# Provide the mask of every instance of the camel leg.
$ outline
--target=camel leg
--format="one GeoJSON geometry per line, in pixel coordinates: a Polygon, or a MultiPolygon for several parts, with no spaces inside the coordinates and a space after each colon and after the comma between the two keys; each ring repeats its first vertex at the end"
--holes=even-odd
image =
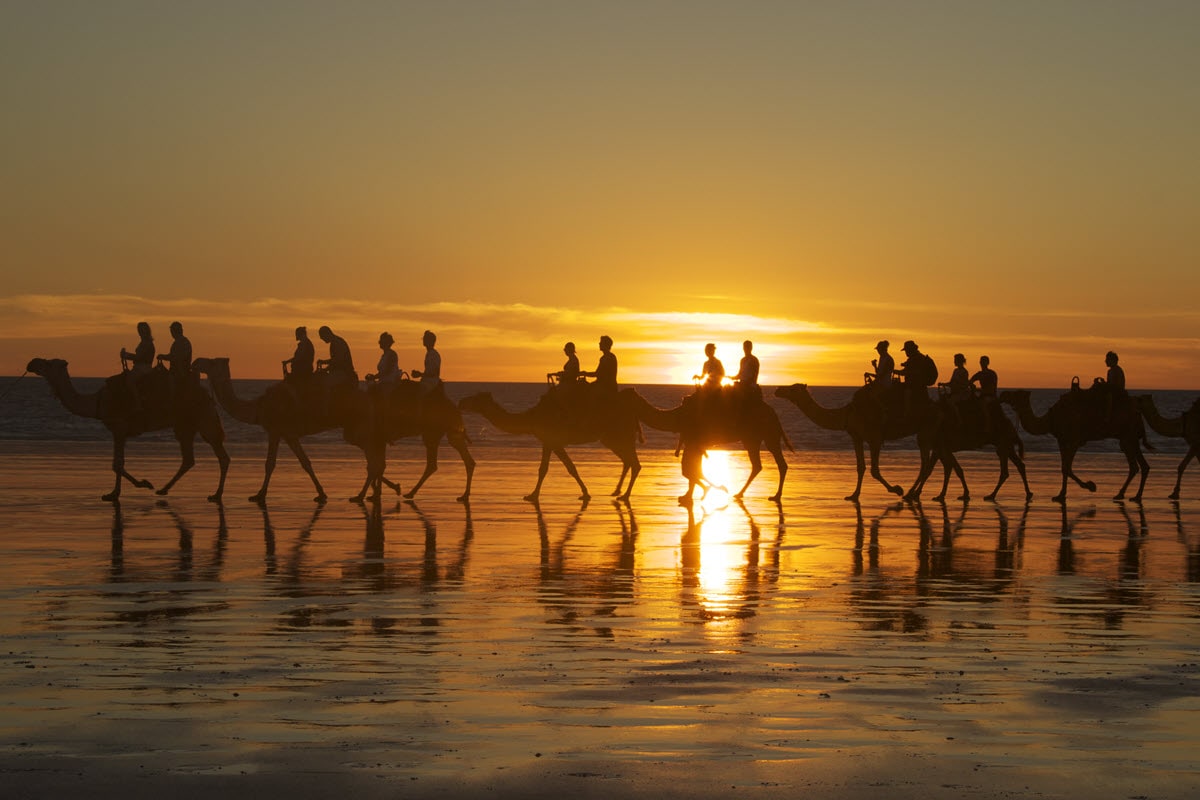
{"type": "Polygon", "coordinates": [[[1094,482],[1081,480],[1073,471],[1073,461],[1077,448],[1068,445],[1064,450],[1060,442],[1060,448],[1062,476],[1062,481],[1059,495],[1053,498],[1054,502],[1066,503],[1067,478],[1074,481],[1082,488],[1090,492],[1096,492],[1096,486],[1094,482]]]}
{"type": "Polygon", "coordinates": [[[997,483],[991,493],[985,496],[985,500],[994,501],[1004,483],[1006,482],[1009,476],[1008,460],[1014,455],[1009,451],[1003,451],[997,446],[997,452],[999,459],[999,474],[997,483]]]}
{"type": "Polygon", "coordinates": [[[575,465],[564,448],[558,448],[553,451],[565,467],[569,475],[575,479],[580,489],[579,500],[590,500],[590,495],[575,465]]]}
{"type": "Polygon", "coordinates": [[[1140,480],[1137,493],[1129,499],[1133,502],[1141,502],[1145,484],[1149,474],[1149,465],[1142,453],[1137,440],[1134,439],[1128,442],[1122,442],[1122,448],[1129,464],[1129,473],[1125,482],[1122,486],[1120,491],[1114,500],[1123,499],[1124,493],[1136,472],[1140,474],[1140,480]]]}
{"type": "Polygon", "coordinates": [[[741,499],[751,483],[754,479],[762,470],[762,466],[761,453],[757,443],[752,444],[747,442],[743,442],[751,465],[751,471],[742,488],[734,495],[734,499],[741,499]]]}
{"type": "Polygon", "coordinates": [[[892,485],[888,483],[881,473],[878,465],[880,452],[882,446],[882,442],[870,442],[871,465],[870,470],[873,477],[887,489],[887,491],[898,496],[904,496],[903,488],[898,485],[892,485]]]}
{"type": "Polygon", "coordinates": [[[854,439],[854,446],[856,458],[857,477],[857,481],[854,492],[843,499],[848,501],[858,501],[861,493],[862,486],[865,470],[865,464],[863,442],[858,439],[854,439]]]}
{"type": "Polygon", "coordinates": [[[466,486],[462,495],[456,499],[460,502],[466,502],[469,500],[474,470],[476,462],[470,453],[467,444],[466,437],[458,435],[449,435],[447,438],[452,447],[457,451],[461,458],[466,472],[466,486]]]}
{"type": "Polygon", "coordinates": [[[125,437],[114,437],[114,443],[112,469],[115,474],[114,490],[110,493],[101,497],[103,501],[115,501],[119,499],[121,492],[121,480],[126,479],[137,488],[154,489],[150,481],[137,479],[125,470],[125,437]]]}
{"type": "Polygon", "coordinates": [[[381,486],[386,463],[386,444],[381,446],[372,444],[363,450],[366,460],[367,471],[365,479],[359,493],[349,498],[349,502],[362,503],[369,489],[373,489],[373,499],[378,499],[381,494],[381,486]]]}
{"type": "MultiPolygon", "coordinates": [[[[1025,498],[1027,502],[1033,498],[1033,494],[1029,485],[1026,472],[1026,466],[1024,460],[1017,452],[1015,448],[1010,446],[1007,457],[1015,466],[1022,481],[1025,492],[1025,498]]],[[[995,493],[993,495],[990,499],[994,499],[995,493]]],[[[997,490],[1000,488],[998,483],[997,490]]]]}
{"type": "Polygon", "coordinates": [[[407,499],[412,499],[427,480],[438,468],[438,452],[441,436],[440,431],[435,438],[428,436],[423,436],[426,453],[426,462],[424,472],[413,487],[403,496],[407,499]]]}
{"type": "Polygon", "coordinates": [[[277,456],[280,438],[277,434],[268,433],[268,450],[264,466],[264,479],[259,491],[256,495],[250,497],[249,500],[256,503],[265,503],[270,479],[276,466],[277,456]]]}
{"type": "Polygon", "coordinates": [[[777,491],[774,495],[768,498],[771,502],[780,503],[782,496],[782,491],[784,482],[788,469],[787,463],[783,455],[781,444],[777,444],[769,450],[774,457],[778,469],[779,477],[777,491]]]}
{"type": "Polygon", "coordinates": [[[220,472],[217,490],[207,498],[210,502],[221,503],[228,470],[231,460],[225,448],[223,441],[223,431],[202,434],[203,438],[211,447],[218,461],[220,472]]]}
{"type": "MultiPolygon", "coordinates": [[[[287,437],[285,440],[297,459],[301,467],[310,478],[317,493],[314,502],[323,503],[327,502],[327,496],[315,473],[311,462],[298,437],[287,437]]],[[[263,492],[265,498],[265,482],[263,492]]]]}
{"type": "Polygon", "coordinates": [[[538,471],[538,478],[534,490],[523,498],[526,500],[536,503],[539,499],[541,487],[548,472],[550,455],[552,451],[550,447],[543,445],[542,455],[538,471]]]}
{"type": "Polygon", "coordinates": [[[181,452],[181,463],[176,473],[166,484],[155,492],[160,496],[165,496],[181,477],[195,465],[194,446],[194,433],[185,433],[181,432],[176,436],[181,452]]]}
{"type": "Polygon", "coordinates": [[[1182,478],[1186,469],[1190,462],[1200,454],[1200,449],[1196,446],[1191,446],[1184,458],[1177,467],[1177,480],[1173,491],[1168,498],[1172,500],[1178,500],[1180,497],[1182,478]]]}

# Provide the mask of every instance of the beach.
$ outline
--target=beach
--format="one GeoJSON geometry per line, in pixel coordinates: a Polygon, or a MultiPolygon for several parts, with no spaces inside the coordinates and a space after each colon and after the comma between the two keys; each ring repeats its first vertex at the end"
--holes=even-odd
{"type": "MultiPolygon", "coordinates": [[[[981,499],[996,480],[993,454],[963,454],[974,500],[904,504],[869,483],[859,504],[845,502],[855,471],[851,452],[791,453],[782,504],[767,501],[777,479],[770,462],[739,504],[718,488],[688,510],[675,501],[685,486],[670,450],[650,450],[629,505],[606,497],[620,472],[616,458],[596,447],[574,454],[593,497],[587,503],[556,462],[537,505],[523,500],[536,478],[536,451],[493,446],[480,453],[471,503],[457,503],[466,475],[447,447],[439,470],[411,504],[392,494],[364,506],[345,501],[361,483],[361,460],[353,450],[324,444],[311,452],[332,499],[319,506],[296,463],[282,460],[265,507],[245,501],[261,480],[261,447],[237,445],[224,504],[208,503],[218,470],[209,455],[165,498],[127,487],[119,505],[97,499],[111,487],[107,450],[99,443],[0,443],[4,536],[1,542],[0,766],[6,797],[330,797],[515,796],[1192,797],[1200,787],[1200,505],[1194,484],[1180,504],[1165,500],[1179,456],[1154,453],[1145,504],[1111,502],[1126,470],[1119,454],[1087,454],[1080,469],[1100,485],[1095,496],[1074,489],[1066,508],[1050,501],[1059,480],[1055,454],[1029,454],[1034,501],[1026,504],[1015,475],[994,504],[981,499]]],[[[176,466],[172,444],[152,441],[131,447],[130,469],[160,484],[176,466]]],[[[388,473],[407,489],[421,472],[419,449],[394,447],[388,473]]],[[[741,483],[748,469],[743,454],[716,452],[705,470],[741,483]]],[[[890,478],[910,483],[915,453],[885,452],[890,478]]]]}

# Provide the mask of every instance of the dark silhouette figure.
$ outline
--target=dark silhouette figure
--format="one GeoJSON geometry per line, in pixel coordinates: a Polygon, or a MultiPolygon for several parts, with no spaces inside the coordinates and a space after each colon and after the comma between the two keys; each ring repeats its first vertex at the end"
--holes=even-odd
{"type": "Polygon", "coordinates": [[[350,383],[357,384],[358,377],[354,367],[350,349],[344,338],[337,335],[327,326],[322,326],[319,330],[319,337],[329,345],[329,358],[317,360],[317,368],[325,370],[335,379],[335,383],[350,383]]]}
{"type": "Polygon", "coordinates": [[[978,385],[978,395],[983,413],[983,418],[985,429],[985,434],[990,435],[990,426],[997,413],[1003,413],[999,408],[997,396],[998,388],[998,377],[996,372],[990,368],[990,359],[986,354],[979,358],[980,369],[969,380],[969,384],[978,385]]]}
{"type": "Polygon", "coordinates": [[[183,388],[188,382],[191,376],[192,356],[192,345],[184,334],[182,324],[177,321],[171,323],[169,328],[173,341],[168,354],[158,356],[159,363],[168,362],[172,388],[177,391],[183,388]]]}
{"type": "Polygon", "coordinates": [[[937,369],[931,357],[920,352],[918,345],[913,340],[907,340],[902,349],[908,357],[896,374],[901,376],[904,392],[904,415],[908,416],[929,401],[927,387],[934,386],[937,381],[937,369]]]}
{"type": "Polygon", "coordinates": [[[961,405],[973,396],[967,370],[965,366],[966,360],[962,353],[958,353],[954,355],[955,367],[948,382],[938,383],[938,388],[945,401],[945,410],[956,418],[956,422],[961,425],[961,405]]]}
{"type": "Polygon", "coordinates": [[[1090,493],[1096,490],[1095,482],[1081,480],[1073,471],[1073,460],[1080,447],[1087,442],[1115,438],[1127,460],[1129,470],[1127,478],[1114,500],[1122,500],[1134,474],[1140,472],[1139,489],[1131,501],[1140,502],[1150,468],[1141,450],[1141,444],[1145,439],[1144,420],[1129,401],[1121,408],[1114,408],[1111,414],[1106,409],[1107,392],[1100,387],[1082,391],[1074,382],[1072,390],[1060,397],[1044,416],[1033,413],[1030,391],[1026,390],[1011,390],[1000,393],[999,402],[1012,406],[1017,413],[1023,428],[1033,435],[1050,434],[1056,439],[1060,453],[1062,480],[1060,493],[1052,499],[1065,504],[1068,477],[1090,493]]]}
{"type": "Polygon", "coordinates": [[[154,366],[156,349],[149,324],[143,321],[137,324],[139,342],[132,354],[123,347],[120,352],[120,358],[125,379],[123,385],[130,398],[133,411],[142,411],[141,385],[146,377],[150,374],[154,366]]]}
{"type": "Polygon", "coordinates": [[[693,375],[693,380],[701,381],[701,389],[719,390],[725,375],[725,370],[721,361],[715,357],[716,347],[714,343],[707,343],[705,347],[706,360],[702,366],[701,374],[693,375]]]}
{"type": "Polygon", "coordinates": [[[381,353],[377,366],[377,372],[365,375],[365,381],[376,388],[391,389],[401,377],[401,372],[398,362],[398,356],[393,348],[394,338],[386,331],[379,335],[378,343],[381,353]]]}
{"type": "Polygon", "coordinates": [[[561,386],[572,386],[580,380],[582,374],[575,344],[568,341],[563,347],[563,351],[567,358],[561,371],[546,374],[548,381],[556,382],[561,386]]]}
{"type": "Polygon", "coordinates": [[[1114,408],[1122,408],[1129,404],[1129,396],[1126,389],[1126,378],[1123,368],[1118,365],[1118,355],[1110,350],[1105,357],[1105,362],[1108,369],[1105,380],[1097,379],[1096,384],[1102,384],[1107,389],[1105,415],[1106,413],[1106,421],[1111,420],[1114,408]]]}
{"type": "Polygon", "coordinates": [[[305,326],[299,326],[295,330],[296,347],[292,358],[282,361],[283,376],[287,379],[291,379],[297,382],[306,382],[313,375],[315,355],[315,349],[309,337],[305,326]]]}
{"type": "Polygon", "coordinates": [[[423,370],[412,370],[413,377],[419,380],[423,393],[428,394],[436,390],[442,391],[441,366],[441,357],[435,346],[437,337],[433,332],[426,330],[423,335],[422,342],[426,350],[423,370]]]}
{"type": "MultiPolygon", "coordinates": [[[[916,435],[922,463],[927,463],[935,445],[942,414],[937,405],[930,400],[923,387],[911,412],[906,414],[897,413],[876,398],[873,385],[863,387],[856,392],[849,404],[836,408],[826,408],[817,403],[804,383],[777,389],[776,396],[790,400],[814,423],[827,430],[844,431],[850,436],[855,449],[857,465],[857,483],[854,491],[845,500],[856,501],[860,497],[865,470],[864,445],[870,450],[872,476],[890,492],[899,496],[904,494],[902,487],[888,483],[879,470],[879,454],[884,442],[916,435]]],[[[886,393],[888,404],[896,403],[895,390],[886,393]]]]}
{"type": "Polygon", "coordinates": [[[1191,407],[1180,416],[1175,418],[1164,418],[1159,412],[1151,395],[1142,395],[1137,398],[1137,405],[1146,424],[1159,435],[1184,439],[1189,447],[1187,452],[1177,467],[1177,478],[1169,499],[1178,500],[1180,496],[1182,477],[1187,467],[1193,459],[1200,457],[1200,399],[1195,400],[1191,407]]]}
{"type": "Polygon", "coordinates": [[[608,335],[601,335],[599,342],[599,348],[602,354],[595,371],[582,373],[584,376],[593,378],[593,384],[596,389],[603,392],[610,392],[615,394],[617,390],[617,377],[618,365],[616,356],[612,353],[613,341],[608,335]]]}
{"type": "Polygon", "coordinates": [[[879,357],[870,361],[874,371],[864,373],[864,382],[873,385],[880,393],[892,385],[895,363],[893,358],[888,351],[890,344],[888,340],[880,340],[875,347],[879,357]]]}
{"type": "Polygon", "coordinates": [[[735,378],[737,385],[745,399],[749,401],[755,398],[762,399],[761,388],[758,382],[760,370],[760,363],[758,358],[752,354],[753,346],[752,341],[746,339],[743,344],[744,355],[739,364],[739,370],[735,378]]]}
{"type": "Polygon", "coordinates": [[[166,370],[152,370],[145,378],[151,385],[145,393],[145,401],[135,403],[125,387],[126,373],[111,376],[96,393],[84,395],[76,391],[69,375],[67,362],[59,359],[46,360],[38,358],[29,363],[27,370],[45,378],[64,407],[75,415],[99,420],[109,430],[113,440],[112,470],[116,474],[113,491],[103,496],[105,501],[115,501],[120,495],[122,478],[140,488],[152,488],[150,482],[134,478],[125,468],[125,440],[149,431],[171,428],[180,447],[181,463],[177,472],[156,494],[165,495],[194,464],[194,439],[198,433],[211,447],[221,467],[217,491],[208,498],[216,503],[221,500],[230,459],[224,447],[224,433],[219,415],[211,397],[198,383],[193,383],[172,403],[166,383],[166,370]]]}

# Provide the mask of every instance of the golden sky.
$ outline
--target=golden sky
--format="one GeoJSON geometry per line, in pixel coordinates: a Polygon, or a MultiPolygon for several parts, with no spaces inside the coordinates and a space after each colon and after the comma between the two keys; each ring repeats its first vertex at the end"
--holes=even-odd
{"type": "Polygon", "coordinates": [[[382,329],[395,335],[403,368],[421,365],[421,331],[436,330],[448,380],[536,380],[562,365],[562,343],[576,341],[585,369],[594,367],[600,334],[612,335],[625,382],[686,382],[703,361],[707,340],[735,372],[742,339],[754,339],[766,383],[859,383],[878,339],[915,340],[949,373],[954,352],[990,356],[1004,386],[1058,386],[1104,373],[1104,351],[1117,349],[1132,388],[1198,388],[1188,368],[1200,351],[1200,149],[1200,4],[1085,2],[407,2],[305,3],[17,2],[0,4],[0,226],[0,374],[17,375],[34,355],[67,358],[78,376],[114,373],[140,319],[151,322],[161,351],[169,346],[168,322],[182,320],[197,355],[228,355],[236,377],[274,376],[293,348],[293,327],[328,324],[350,341],[360,372],[372,371],[382,329]]]}

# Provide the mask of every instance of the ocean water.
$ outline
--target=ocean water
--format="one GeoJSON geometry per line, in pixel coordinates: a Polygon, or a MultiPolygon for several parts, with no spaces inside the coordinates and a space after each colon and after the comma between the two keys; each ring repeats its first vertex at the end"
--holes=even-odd
{"type": "MultiPolygon", "coordinates": [[[[98,421],[74,416],[62,407],[43,378],[30,374],[18,380],[14,377],[0,379],[0,413],[0,441],[58,441],[109,442],[108,432],[98,421]]],[[[785,432],[797,451],[851,451],[851,442],[845,434],[816,427],[793,403],[774,397],[775,387],[763,387],[764,398],[778,413],[785,432]]],[[[445,388],[454,401],[481,391],[490,391],[501,405],[515,412],[531,407],[546,390],[545,383],[448,382],[445,388]]],[[[534,437],[504,434],[478,415],[466,414],[465,419],[473,448],[502,447],[539,447],[534,437]]],[[[690,386],[624,384],[639,391],[651,404],[661,408],[675,407],[695,389],[690,386]]],[[[1182,414],[1196,398],[1193,391],[1155,390],[1151,392],[1161,413],[1169,417],[1182,414]]],[[[233,420],[223,413],[227,440],[233,444],[266,442],[262,429],[233,420]]],[[[815,387],[810,388],[817,401],[828,408],[847,404],[857,387],[815,387]]],[[[1185,454],[1187,447],[1182,439],[1161,437],[1148,430],[1148,440],[1157,452],[1185,454]]],[[[644,449],[675,449],[675,435],[646,428],[644,449]]],[[[251,399],[261,394],[274,380],[233,380],[239,396],[251,399]]],[[[1038,414],[1047,410],[1065,389],[1038,389],[1033,391],[1032,404],[1038,414]]],[[[1053,452],[1057,449],[1052,438],[1021,433],[1028,452],[1053,452]]],[[[82,393],[95,392],[104,382],[98,378],[75,379],[76,389],[82,393]]],[[[1084,452],[1118,452],[1117,442],[1112,440],[1088,444],[1084,452]]],[[[312,443],[339,443],[341,433],[332,431],[306,438],[312,443]]],[[[915,437],[887,444],[887,450],[916,450],[915,437]]],[[[171,431],[160,431],[140,437],[145,441],[172,441],[171,431]]],[[[603,448],[597,444],[577,446],[581,448],[603,448]]],[[[1011,409],[1005,411],[1015,420],[1011,409]]]]}

